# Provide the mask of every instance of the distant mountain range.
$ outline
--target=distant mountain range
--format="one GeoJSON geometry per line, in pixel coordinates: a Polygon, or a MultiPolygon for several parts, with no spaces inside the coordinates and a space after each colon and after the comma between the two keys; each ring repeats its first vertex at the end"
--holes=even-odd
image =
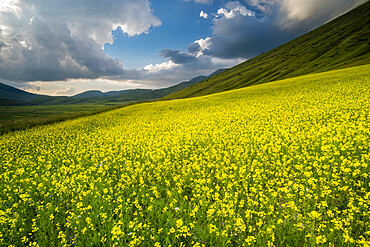
{"type": "Polygon", "coordinates": [[[169,99],[193,97],[211,94],[244,87],[302,75],[311,73],[315,73],[355,66],[362,65],[370,63],[370,3],[368,0],[366,3],[314,30],[291,41],[225,71],[179,91],[164,97],[164,99],[169,99]]]}
{"type": "MultiPolygon", "coordinates": [[[[0,83],[0,105],[56,105],[65,104],[88,103],[117,103],[127,101],[155,100],[176,92],[203,80],[209,77],[209,76],[199,76],[190,80],[170,87],[159,89],[133,89],[117,91],[102,92],[98,90],[89,90],[71,97],[63,96],[52,96],[33,94],[2,83],[0,83]]],[[[209,75],[213,76],[226,70],[227,69],[220,69],[209,75]]]]}

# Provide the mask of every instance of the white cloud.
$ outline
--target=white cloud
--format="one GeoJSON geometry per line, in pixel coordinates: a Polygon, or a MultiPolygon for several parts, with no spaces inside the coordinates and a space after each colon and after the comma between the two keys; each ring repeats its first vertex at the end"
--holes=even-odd
{"type": "Polygon", "coordinates": [[[208,4],[212,4],[213,2],[213,0],[183,0],[186,1],[194,1],[196,3],[208,4]]]}
{"type": "Polygon", "coordinates": [[[208,14],[203,11],[200,12],[200,17],[204,18],[205,19],[209,18],[208,17],[208,14]]]}
{"type": "Polygon", "coordinates": [[[203,51],[209,48],[211,44],[211,39],[212,38],[208,37],[204,39],[200,39],[193,42],[197,44],[198,44],[200,48],[197,54],[197,57],[201,56],[202,54],[203,56],[203,51]]]}
{"type": "Polygon", "coordinates": [[[208,48],[210,44],[210,39],[212,38],[208,37],[204,39],[202,39],[196,40],[195,43],[198,43],[202,49],[203,50],[208,48]]]}
{"type": "Polygon", "coordinates": [[[53,81],[49,82],[41,81],[28,82],[21,88],[19,84],[13,83],[6,83],[12,86],[19,87],[26,91],[33,93],[46,95],[59,96],[70,96],[90,90],[100,90],[104,92],[109,91],[113,91],[124,90],[134,88],[150,88],[147,84],[143,83],[139,83],[135,81],[131,80],[119,80],[97,79],[92,80],[80,79],[64,81],[53,81]]]}
{"type": "Polygon", "coordinates": [[[69,96],[75,94],[76,90],[75,88],[71,87],[67,87],[67,88],[63,90],[59,90],[55,92],[55,95],[64,95],[62,96],[66,95],[69,96]]]}
{"type": "Polygon", "coordinates": [[[312,0],[306,1],[308,0],[245,0],[249,5],[261,10],[277,23],[282,29],[299,28],[300,25],[310,26],[315,26],[323,24],[323,21],[327,21],[332,19],[361,4],[365,3],[367,0],[312,0]]]}
{"type": "Polygon", "coordinates": [[[161,21],[153,14],[149,0],[112,0],[108,2],[97,0],[52,0],[0,0],[0,43],[5,45],[0,46],[0,79],[18,81],[48,80],[52,81],[63,80],[70,78],[95,78],[107,76],[122,75],[129,72],[124,69],[121,62],[106,55],[102,49],[105,43],[113,43],[112,31],[120,27],[123,32],[130,36],[146,33],[153,27],[161,25],[161,21]]]}
{"type": "Polygon", "coordinates": [[[266,13],[267,13],[271,12],[274,4],[274,0],[245,0],[249,5],[254,7],[266,13]]]}
{"type": "Polygon", "coordinates": [[[312,24],[316,26],[322,24],[322,21],[327,21],[339,16],[340,15],[360,4],[366,2],[366,0],[324,0],[326,1],[318,0],[312,0],[308,1],[304,0],[279,0],[280,8],[279,25],[284,28],[296,28],[299,23],[312,24]]]}
{"type": "Polygon", "coordinates": [[[178,64],[175,64],[173,61],[169,60],[171,61],[160,63],[162,64],[154,64],[156,65],[150,64],[145,66],[144,69],[145,70],[149,72],[147,73],[156,73],[167,70],[170,70],[178,66],[178,64]]]}
{"type": "Polygon", "coordinates": [[[217,16],[223,16],[227,19],[231,19],[238,15],[247,16],[255,16],[255,13],[247,8],[236,1],[237,2],[228,2],[225,7],[227,8],[220,8],[217,12],[217,16]]]}
{"type": "Polygon", "coordinates": [[[21,88],[23,90],[29,92],[38,94],[40,90],[40,87],[35,85],[27,84],[27,85],[21,88]]]}
{"type": "Polygon", "coordinates": [[[246,59],[242,58],[224,59],[219,58],[215,57],[212,57],[211,60],[213,64],[217,67],[222,68],[227,68],[232,67],[236,65],[246,61],[246,59]]]}
{"type": "Polygon", "coordinates": [[[20,10],[19,6],[18,8],[19,0],[1,0],[0,3],[0,10],[3,12],[8,12],[18,14],[20,10]]]}

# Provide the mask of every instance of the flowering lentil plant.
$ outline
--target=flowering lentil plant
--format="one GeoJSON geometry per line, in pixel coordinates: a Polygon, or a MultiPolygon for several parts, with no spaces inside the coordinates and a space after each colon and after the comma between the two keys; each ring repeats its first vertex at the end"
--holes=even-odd
{"type": "Polygon", "coordinates": [[[249,246],[370,246],[370,157],[369,153],[370,135],[370,65],[354,68],[304,76],[198,98],[140,104],[92,116],[7,134],[0,137],[0,246],[249,246]]]}

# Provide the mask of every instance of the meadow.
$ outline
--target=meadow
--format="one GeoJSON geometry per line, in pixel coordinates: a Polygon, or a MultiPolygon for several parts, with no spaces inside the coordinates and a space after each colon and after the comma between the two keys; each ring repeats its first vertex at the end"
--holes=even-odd
{"type": "Polygon", "coordinates": [[[121,107],[129,104],[133,104],[135,102],[122,102],[120,103],[113,103],[109,104],[95,103],[75,104],[55,105],[40,105],[18,106],[0,106],[0,135],[6,133],[17,130],[24,130],[36,126],[49,124],[66,120],[95,114],[121,107]]]}
{"type": "Polygon", "coordinates": [[[370,65],[347,69],[303,76],[197,98],[146,103],[134,105],[95,115],[6,134],[0,137],[0,246],[11,246],[240,246],[369,246],[370,242],[370,65]]]}

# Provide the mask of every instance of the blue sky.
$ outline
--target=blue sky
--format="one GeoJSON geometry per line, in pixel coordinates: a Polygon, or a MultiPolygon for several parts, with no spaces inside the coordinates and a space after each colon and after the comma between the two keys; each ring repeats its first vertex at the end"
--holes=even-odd
{"type": "Polygon", "coordinates": [[[178,0],[157,0],[151,2],[155,15],[162,21],[162,25],[151,30],[146,34],[141,34],[137,36],[131,37],[124,35],[120,32],[116,31],[112,32],[114,36],[114,44],[105,44],[105,51],[108,55],[122,60],[125,67],[130,68],[139,68],[151,63],[161,63],[167,60],[159,55],[160,51],[166,48],[184,50],[192,42],[206,36],[210,36],[212,32],[211,28],[212,20],[208,19],[204,19],[199,16],[200,12],[206,10],[210,12],[215,11],[217,4],[208,5],[178,0]]]}
{"type": "Polygon", "coordinates": [[[34,93],[54,95],[72,95],[88,90],[98,90],[105,91],[135,88],[159,88],[174,85],[200,75],[208,75],[220,68],[229,68],[288,41],[313,29],[365,2],[366,0],[245,0],[234,1],[214,0],[91,0],[1,0],[0,5],[0,81],[34,93]]]}
{"type": "MultiPolygon", "coordinates": [[[[217,10],[223,7],[228,1],[213,1],[212,4],[196,3],[191,1],[177,0],[156,0],[150,2],[154,13],[162,22],[161,26],[151,29],[148,33],[144,33],[139,35],[130,37],[128,34],[122,34],[122,30],[115,30],[111,32],[114,38],[114,44],[104,44],[105,53],[114,58],[120,59],[123,63],[124,67],[128,69],[132,69],[141,68],[149,64],[165,62],[167,60],[159,55],[162,50],[166,48],[172,49],[185,50],[192,42],[212,35],[212,28],[213,22],[212,13],[217,13],[217,10]],[[209,15],[207,19],[200,17],[201,10],[209,15]]],[[[258,9],[255,9],[256,14],[260,12],[258,9]]],[[[249,7],[248,3],[244,3],[245,6],[249,7]]]]}

